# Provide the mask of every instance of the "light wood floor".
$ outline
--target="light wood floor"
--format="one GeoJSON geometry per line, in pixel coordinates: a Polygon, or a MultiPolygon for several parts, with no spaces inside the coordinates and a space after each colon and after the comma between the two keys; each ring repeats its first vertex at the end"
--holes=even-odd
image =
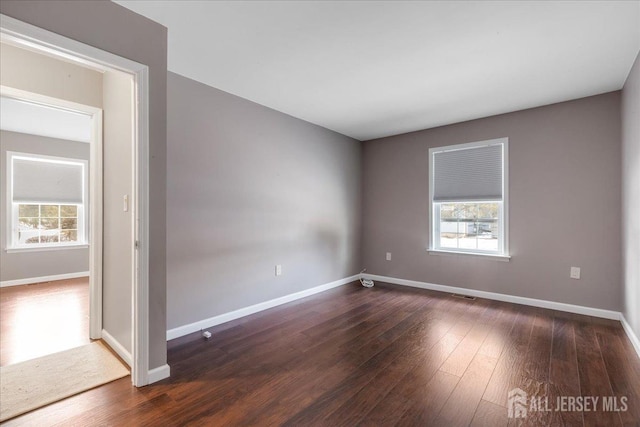
{"type": "Polygon", "coordinates": [[[89,284],[88,277],[0,288],[0,366],[4,366],[65,350],[90,343],[89,334],[89,284]]]}
{"type": "Polygon", "coordinates": [[[640,425],[640,361],[618,322],[480,299],[470,302],[441,293],[378,284],[370,290],[351,284],[210,329],[213,335],[207,342],[196,333],[170,342],[168,356],[172,378],[140,389],[132,388],[129,379],[119,380],[10,421],[6,425],[201,425],[378,426],[409,425],[413,426],[592,425],[640,425]],[[507,419],[507,392],[517,386],[534,397],[549,397],[551,406],[557,396],[627,396],[627,412],[583,411],[530,413],[525,422],[507,419]]]}

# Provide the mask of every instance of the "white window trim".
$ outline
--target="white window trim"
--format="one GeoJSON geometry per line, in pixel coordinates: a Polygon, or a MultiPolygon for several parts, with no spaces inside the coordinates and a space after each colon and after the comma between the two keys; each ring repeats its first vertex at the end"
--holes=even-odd
{"type": "Polygon", "coordinates": [[[427,252],[431,255],[453,255],[472,256],[470,257],[478,256],[484,258],[490,259],[494,259],[500,261],[509,261],[512,257],[509,255],[504,255],[491,253],[469,252],[450,250],[431,249],[427,249],[427,252]]]}
{"type": "Polygon", "coordinates": [[[508,137],[494,139],[432,148],[429,149],[429,229],[430,232],[428,252],[432,254],[455,255],[467,255],[485,257],[507,261],[511,258],[509,250],[509,185],[508,181],[509,175],[509,162],[508,137]],[[503,237],[502,242],[499,242],[499,252],[488,252],[480,250],[458,249],[449,250],[444,248],[436,248],[436,232],[438,229],[438,223],[434,217],[433,197],[434,191],[434,169],[433,165],[434,159],[434,153],[452,151],[494,145],[503,144],[503,186],[502,193],[503,195],[501,207],[502,213],[500,227],[503,237]]]}
{"type": "MultiPolygon", "coordinates": [[[[41,154],[7,151],[6,155],[7,167],[7,187],[6,192],[7,220],[7,239],[5,251],[9,253],[17,252],[40,251],[78,248],[89,246],[88,220],[88,160],[46,155],[41,154]],[[32,159],[42,161],[49,161],[78,164],[82,164],[83,168],[83,204],[78,206],[78,227],[79,241],[71,243],[53,243],[20,245],[16,244],[17,238],[18,206],[13,201],[13,158],[32,159]]],[[[33,203],[34,204],[47,204],[47,202],[33,203]]]]}
{"type": "Polygon", "coordinates": [[[71,250],[76,249],[85,249],[89,248],[89,244],[81,244],[64,244],[56,246],[45,246],[27,247],[23,247],[7,248],[4,250],[8,253],[37,252],[44,251],[71,250]]]}

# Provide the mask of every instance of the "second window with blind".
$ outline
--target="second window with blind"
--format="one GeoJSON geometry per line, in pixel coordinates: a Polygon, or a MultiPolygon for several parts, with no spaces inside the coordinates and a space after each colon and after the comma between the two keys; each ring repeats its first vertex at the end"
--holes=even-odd
{"type": "Polygon", "coordinates": [[[462,253],[508,257],[508,138],[433,148],[429,150],[430,239],[430,251],[462,253]]]}
{"type": "Polygon", "coordinates": [[[83,245],[87,243],[86,223],[87,179],[87,161],[81,160],[22,153],[8,152],[8,202],[10,225],[8,248],[16,250],[23,249],[83,245]]]}

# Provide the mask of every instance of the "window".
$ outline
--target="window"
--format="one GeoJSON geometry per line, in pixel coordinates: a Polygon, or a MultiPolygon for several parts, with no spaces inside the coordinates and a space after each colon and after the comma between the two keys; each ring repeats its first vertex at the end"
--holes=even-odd
{"type": "Polygon", "coordinates": [[[18,204],[18,231],[17,246],[23,246],[35,244],[58,243],[78,243],[78,205],[56,205],[34,204],[18,204]]]}
{"type": "Polygon", "coordinates": [[[86,244],[86,212],[85,205],[87,198],[87,162],[82,160],[9,152],[7,156],[8,166],[8,204],[10,223],[10,241],[8,245],[10,249],[58,247],[71,245],[86,244]]]}
{"type": "Polygon", "coordinates": [[[465,253],[508,257],[507,220],[508,138],[429,149],[430,181],[430,208],[431,232],[430,251],[465,253]]]}

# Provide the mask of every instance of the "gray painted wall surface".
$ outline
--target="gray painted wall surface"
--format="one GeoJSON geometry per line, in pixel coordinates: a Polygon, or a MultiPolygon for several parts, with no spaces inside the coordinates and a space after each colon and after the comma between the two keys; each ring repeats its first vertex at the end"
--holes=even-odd
{"type": "Polygon", "coordinates": [[[169,72],[168,87],[168,220],[167,249],[168,325],[170,329],[353,275],[359,272],[360,165],[361,147],[360,142],[169,72]],[[275,264],[282,264],[283,276],[275,277],[275,264]]]}
{"type": "Polygon", "coordinates": [[[640,224],[637,220],[640,216],[640,54],[639,54],[627,79],[622,92],[622,149],[623,219],[622,223],[623,237],[623,253],[624,313],[625,317],[639,338],[640,336],[640,224]]]}
{"type": "Polygon", "coordinates": [[[413,280],[621,311],[621,182],[620,91],[607,94],[367,142],[363,143],[363,263],[370,273],[413,280]],[[475,256],[453,255],[430,255],[426,250],[429,243],[428,198],[428,148],[491,139],[509,136],[510,174],[510,263],[475,256]],[[569,279],[570,266],[582,267],[582,280],[569,279]],[[392,252],[392,261],[385,261],[386,251],[392,252]]]}
{"type": "Polygon", "coordinates": [[[149,66],[149,138],[150,142],[149,187],[150,218],[149,231],[150,238],[149,257],[149,368],[152,369],[166,364],[166,153],[166,94],[167,64],[167,29],[161,25],[107,0],[91,1],[59,0],[55,1],[41,0],[20,1],[4,0],[0,3],[0,13],[149,66]]]}
{"type": "Polygon", "coordinates": [[[89,248],[74,248],[74,249],[8,253],[4,250],[7,246],[7,226],[6,187],[7,171],[6,151],[11,151],[89,160],[89,144],[80,142],[69,141],[33,135],[4,131],[0,131],[0,276],[0,281],[6,281],[70,273],[85,272],[89,270],[89,248]]]}

